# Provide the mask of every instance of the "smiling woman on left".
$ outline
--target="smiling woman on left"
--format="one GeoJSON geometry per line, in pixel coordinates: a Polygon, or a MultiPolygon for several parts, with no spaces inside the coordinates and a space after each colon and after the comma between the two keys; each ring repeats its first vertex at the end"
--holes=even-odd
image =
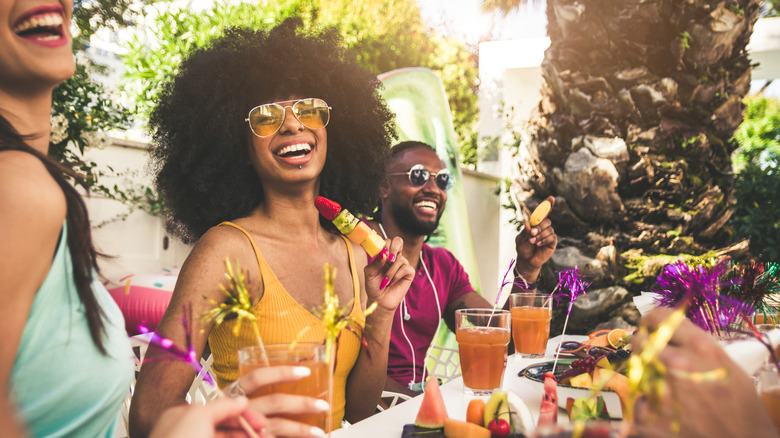
{"type": "MultiPolygon", "coordinates": [[[[2,0],[0,4],[0,243],[0,430],[2,437],[62,437],[66,436],[113,437],[116,433],[121,405],[127,394],[133,377],[133,359],[121,312],[97,278],[96,252],[92,244],[87,210],[78,192],[65,179],[66,174],[78,181],[79,175],[48,157],[52,92],[55,86],[70,77],[75,70],[70,30],[73,5],[71,1],[39,0],[2,0]]],[[[262,415],[246,411],[247,398],[236,398],[200,407],[166,412],[162,423],[164,436],[214,436],[219,428],[236,429],[236,416],[243,415],[251,427],[259,431],[265,426],[262,415]],[[186,427],[198,426],[194,435],[186,427]]]]}

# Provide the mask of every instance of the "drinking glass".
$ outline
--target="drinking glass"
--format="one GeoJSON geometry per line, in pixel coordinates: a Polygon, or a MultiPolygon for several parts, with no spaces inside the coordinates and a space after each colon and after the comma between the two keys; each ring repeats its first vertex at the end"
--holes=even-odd
{"type": "Polygon", "coordinates": [[[523,358],[539,358],[545,355],[550,329],[552,310],[552,299],[550,295],[521,293],[510,294],[510,306],[512,325],[512,334],[516,352],[523,358]]]}
{"type": "Polygon", "coordinates": [[[764,404],[772,419],[776,429],[780,432],[780,374],[775,364],[770,361],[759,370],[758,377],[758,387],[760,396],[764,404]]]}
{"type": "MultiPolygon", "coordinates": [[[[318,343],[297,343],[293,344],[266,344],[264,350],[267,357],[267,364],[263,359],[263,347],[256,346],[244,347],[238,350],[238,362],[239,376],[243,376],[255,369],[271,366],[285,365],[309,367],[311,374],[304,378],[294,381],[268,385],[249,395],[249,397],[257,397],[274,393],[280,393],[305,396],[327,400],[328,384],[328,370],[325,355],[325,345],[318,343]]],[[[312,414],[287,414],[278,416],[317,427],[326,431],[327,412],[312,414]]]]}
{"type": "Polygon", "coordinates": [[[481,309],[458,309],[455,314],[456,326],[456,339],[459,345],[460,364],[465,393],[469,395],[492,395],[493,389],[501,387],[504,372],[506,367],[507,349],[510,337],[510,312],[505,310],[481,309]]]}

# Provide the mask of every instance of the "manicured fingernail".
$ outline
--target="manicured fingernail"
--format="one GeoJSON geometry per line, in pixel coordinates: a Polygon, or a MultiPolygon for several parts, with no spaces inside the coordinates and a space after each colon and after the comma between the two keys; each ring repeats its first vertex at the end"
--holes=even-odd
{"type": "Polygon", "coordinates": [[[304,377],[311,375],[311,371],[308,367],[304,367],[300,366],[298,367],[294,367],[293,369],[293,373],[295,376],[304,377]]]}
{"type": "Polygon", "coordinates": [[[321,429],[316,427],[312,427],[310,431],[310,434],[314,436],[323,437],[325,436],[325,432],[321,429]]]}
{"type": "Polygon", "coordinates": [[[382,290],[389,284],[390,280],[386,277],[384,277],[380,285],[379,289],[382,290]]]}
{"type": "Polygon", "coordinates": [[[390,254],[388,258],[388,259],[390,262],[394,262],[396,259],[396,255],[394,254],[390,254]]]}
{"type": "Polygon", "coordinates": [[[383,258],[387,257],[388,253],[389,253],[389,249],[387,248],[383,248],[380,253],[380,257],[383,258]]]}
{"type": "Polygon", "coordinates": [[[329,405],[326,401],[318,399],[315,402],[315,406],[318,410],[322,411],[326,411],[329,409],[329,405]]]}

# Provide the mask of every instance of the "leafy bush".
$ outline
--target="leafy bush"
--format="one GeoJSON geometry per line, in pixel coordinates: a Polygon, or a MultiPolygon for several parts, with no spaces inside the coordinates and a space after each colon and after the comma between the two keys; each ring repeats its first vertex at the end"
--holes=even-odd
{"type": "Polygon", "coordinates": [[[750,252],[762,261],[780,261],[780,202],[777,195],[780,191],[780,104],[779,100],[762,97],[746,98],[747,107],[744,120],[735,137],[740,146],[733,156],[734,167],[737,172],[735,187],[737,195],[737,206],[730,222],[738,238],[750,237],[750,252]]]}
{"type": "Polygon", "coordinates": [[[136,113],[146,116],[157,100],[160,85],[171,78],[183,58],[193,49],[204,46],[209,40],[221,34],[227,27],[240,26],[258,29],[270,27],[290,16],[300,16],[308,27],[332,26],[339,29],[346,45],[357,53],[358,61],[363,67],[377,74],[400,68],[418,66],[427,67],[436,73],[442,81],[447,94],[454,125],[458,137],[461,163],[473,166],[476,162],[477,133],[476,126],[478,111],[476,87],[477,79],[476,56],[462,41],[442,36],[428,29],[422,20],[417,2],[413,0],[281,0],[258,4],[218,2],[209,10],[196,11],[180,7],[167,1],[156,2],[153,10],[149,8],[143,21],[147,27],[147,35],[137,36],[129,42],[127,54],[123,57],[129,82],[128,88],[136,94],[136,113]]]}
{"type": "Polygon", "coordinates": [[[780,168],[774,166],[763,168],[751,163],[738,174],[735,185],[738,200],[735,212],[731,219],[731,223],[738,237],[750,237],[750,251],[761,261],[780,261],[780,202],[777,196],[780,191],[780,168]]]}

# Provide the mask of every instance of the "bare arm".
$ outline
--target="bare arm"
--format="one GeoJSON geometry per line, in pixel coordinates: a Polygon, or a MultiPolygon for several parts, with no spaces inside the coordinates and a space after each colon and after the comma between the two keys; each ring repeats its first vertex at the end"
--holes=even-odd
{"type": "Polygon", "coordinates": [[[24,427],[17,418],[14,406],[9,397],[10,390],[8,383],[24,328],[36,293],[46,277],[56,250],[66,211],[65,197],[60,188],[48,173],[38,159],[27,153],[16,151],[0,152],[0,255],[0,319],[0,333],[4,334],[0,345],[0,422],[4,436],[11,437],[25,436],[24,427]]]}
{"type": "Polygon", "coordinates": [[[364,333],[365,344],[361,349],[356,363],[348,379],[346,389],[346,405],[345,418],[352,423],[359,421],[373,414],[378,403],[385,385],[390,336],[394,312],[408,290],[415,272],[401,253],[403,244],[401,239],[396,236],[389,245],[390,254],[395,256],[395,262],[389,262],[387,258],[381,256],[364,269],[365,281],[366,306],[370,306],[375,301],[378,305],[377,309],[367,317],[364,333]],[[380,289],[383,278],[387,278],[391,282],[385,287],[380,289]]]}
{"type": "Polygon", "coordinates": [[[462,295],[452,302],[448,304],[444,311],[443,318],[449,329],[454,333],[455,331],[455,311],[459,309],[472,308],[491,308],[494,306],[483,297],[475,292],[470,292],[462,295]]]}

